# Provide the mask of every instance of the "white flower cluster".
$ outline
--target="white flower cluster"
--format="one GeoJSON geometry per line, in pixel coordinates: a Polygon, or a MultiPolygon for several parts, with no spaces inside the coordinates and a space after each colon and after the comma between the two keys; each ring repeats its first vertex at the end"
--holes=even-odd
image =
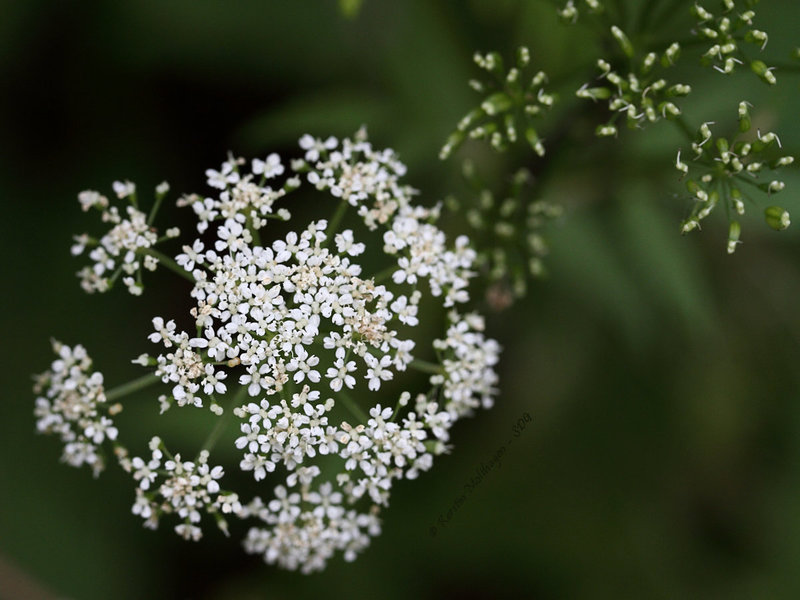
{"type": "Polygon", "coordinates": [[[65,444],[61,460],[76,468],[84,464],[89,465],[96,476],[104,469],[105,463],[100,446],[105,440],[116,440],[118,431],[109,415],[117,409],[107,407],[102,373],[91,371],[92,362],[83,346],[79,345],[72,348],[54,340],[51,345],[58,358],[52,364],[50,370],[36,377],[35,393],[45,395],[37,397],[35,411],[37,430],[41,433],[57,434],[65,444]]]}
{"type": "Polygon", "coordinates": [[[279,485],[275,490],[275,498],[266,505],[258,497],[242,511],[242,516],[255,516],[266,524],[269,528],[250,528],[244,543],[245,550],[250,553],[263,555],[266,562],[292,570],[300,569],[304,573],[322,570],[336,551],[342,551],[346,560],[353,561],[357,554],[369,545],[370,536],[380,535],[380,522],[375,512],[360,513],[355,510],[345,510],[341,505],[343,495],[335,490],[329,481],[319,486],[318,491],[305,491],[303,495],[296,492],[289,493],[285,487],[279,485]]]}
{"type": "Polygon", "coordinates": [[[131,511],[144,519],[147,527],[156,529],[160,515],[174,513],[183,520],[174,529],[184,539],[198,541],[202,536],[202,529],[197,525],[201,520],[202,511],[215,515],[219,527],[227,534],[227,523],[221,513],[229,514],[241,511],[241,506],[235,493],[221,492],[219,482],[224,474],[222,466],[211,467],[208,463],[209,451],[201,451],[196,461],[183,461],[179,453],[164,460],[165,447],[159,437],[153,437],[150,442],[151,458],[146,463],[141,457],[121,458],[120,463],[138,481],[137,496],[131,511]],[[155,483],[160,477],[163,481],[156,487],[155,483]]]}
{"type": "MultiPolygon", "coordinates": [[[[82,288],[88,293],[108,291],[120,274],[124,274],[122,280],[131,294],[140,295],[143,289],[141,281],[141,268],[152,271],[157,268],[158,258],[151,253],[147,253],[159,240],[155,230],[150,225],[146,214],[137,208],[135,201],[135,185],[130,182],[116,182],[112,185],[119,199],[130,198],[132,203],[125,207],[127,217],[123,217],[116,206],[110,206],[107,197],[96,191],[88,190],[80,193],[78,198],[84,212],[94,207],[102,212],[102,222],[113,224],[112,228],[98,240],[86,234],[75,236],[71,252],[76,256],[81,254],[90,247],[89,257],[94,265],[85,267],[78,272],[82,288]]],[[[156,190],[157,195],[163,197],[169,189],[167,183],[161,183],[156,190]]],[[[174,228],[169,230],[166,237],[176,237],[180,232],[174,228]]]]}
{"type": "Polygon", "coordinates": [[[443,355],[444,375],[432,377],[432,383],[443,385],[443,396],[449,400],[446,406],[451,418],[455,420],[462,416],[470,414],[475,407],[491,408],[497,389],[498,378],[494,368],[499,360],[500,346],[495,340],[486,338],[483,333],[484,327],[484,319],[475,313],[462,316],[454,312],[448,317],[451,324],[444,339],[434,341],[434,345],[443,355]]]}
{"type": "Polygon", "coordinates": [[[265,160],[253,159],[251,166],[251,174],[241,175],[238,167],[244,165],[244,159],[231,157],[223,163],[219,171],[212,169],[206,169],[207,184],[213,188],[221,190],[218,196],[202,198],[196,194],[187,195],[179,200],[178,206],[191,206],[198,219],[197,231],[201,233],[206,231],[210,223],[218,219],[240,219],[244,217],[256,228],[260,228],[266,224],[266,219],[271,218],[288,221],[290,213],[284,208],[273,213],[273,206],[275,202],[300,185],[298,177],[289,178],[281,188],[274,189],[265,182],[283,174],[285,169],[279,156],[273,152],[265,160]]]}
{"type": "MultiPolygon", "coordinates": [[[[154,370],[153,380],[169,385],[169,393],[158,395],[161,408],[206,405],[220,418],[237,417],[239,434],[232,443],[241,453],[239,469],[252,476],[253,485],[269,479],[274,499],[240,504],[240,494],[219,489],[222,467],[210,467],[205,449],[194,462],[170,455],[160,438],[152,438],[150,458],[130,457],[122,446],[114,448],[121,466],[138,482],[133,512],[154,529],[163,514],[176,514],[181,520],[175,531],[186,539],[200,539],[202,514],[211,514],[226,533],[225,513],[261,521],[246,534],[245,549],[283,567],[308,572],[321,569],[337,551],[351,561],[380,531],[379,510],[387,505],[395,479],[412,479],[432,466],[434,456],[446,451],[451,425],[478,407],[489,407],[496,393],[498,344],[484,337],[482,318],[455,310],[469,300],[467,288],[475,255],[466,237],[458,237],[452,247],[435,223],[439,211],[413,205],[414,190],[399,181],[406,169],[391,150],[375,151],[362,131],[352,140],[301,138],[304,158],[292,161],[290,175],[276,153],[250,163],[231,157],[218,169],[205,172],[215,197],[185,196],[178,203],[194,209],[199,236],[162,264],[195,281],[191,293],[193,326],[186,332],[173,320],[155,316],[150,341],[164,348],[155,358],[143,355],[133,361],[154,370]],[[339,206],[331,220],[316,220],[264,243],[259,240],[269,220],[289,221],[290,213],[274,203],[301,186],[301,177],[339,206]],[[419,309],[425,295],[438,299],[443,312],[450,308],[443,339],[421,332],[425,317],[419,309]],[[407,375],[407,390],[396,380],[413,369],[429,377],[407,375]],[[386,396],[397,400],[395,408],[387,408],[386,396]]],[[[142,213],[131,206],[129,221],[114,221],[140,233],[140,239],[112,246],[132,254],[131,265],[156,239],[142,213]]],[[[113,215],[99,194],[81,201],[113,215]]],[[[93,399],[86,385],[74,391],[77,398],[93,399]]],[[[115,227],[110,239],[128,239],[115,227]]],[[[97,424],[84,435],[99,435],[97,424]]]]}

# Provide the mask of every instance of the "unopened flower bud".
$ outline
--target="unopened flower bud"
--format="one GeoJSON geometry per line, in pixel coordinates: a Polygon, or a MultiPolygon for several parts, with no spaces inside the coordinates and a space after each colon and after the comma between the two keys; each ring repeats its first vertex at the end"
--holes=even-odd
{"type": "Polygon", "coordinates": [[[765,209],[765,220],[768,226],[777,231],[781,231],[788,228],[791,222],[789,212],[779,206],[770,206],[765,209]]]}
{"type": "Polygon", "coordinates": [[[749,111],[749,104],[745,101],[740,101],[738,108],[738,112],[739,128],[741,132],[745,132],[749,130],[751,125],[751,121],[749,111]]]}
{"type": "Polygon", "coordinates": [[[736,246],[740,243],[739,240],[741,229],[740,225],[738,221],[731,221],[729,227],[729,233],[727,247],[727,254],[732,254],[736,251],[736,246]]]}
{"type": "Polygon", "coordinates": [[[623,31],[618,27],[619,26],[614,25],[611,28],[612,35],[616,40],[627,57],[631,58],[634,54],[634,49],[629,39],[623,31]]]}
{"type": "Polygon", "coordinates": [[[768,67],[762,60],[755,60],[750,63],[751,70],[765,82],[771,85],[775,85],[777,81],[774,74],[772,73],[772,69],[768,67]]]}

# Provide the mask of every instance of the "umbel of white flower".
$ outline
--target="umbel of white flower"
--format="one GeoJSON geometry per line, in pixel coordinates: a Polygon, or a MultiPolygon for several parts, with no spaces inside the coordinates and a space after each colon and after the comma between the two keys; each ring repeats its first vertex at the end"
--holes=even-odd
{"type": "MultiPolygon", "coordinates": [[[[391,150],[374,150],[362,130],[353,140],[300,138],[302,156],[286,167],[277,153],[249,164],[232,157],[218,170],[205,171],[214,194],[184,196],[178,201],[196,214],[198,236],[185,242],[174,260],[154,247],[178,235],[176,228],[161,238],[150,224],[166,188],[162,185],[149,218],[132,203],[125,221],[97,191],[80,195],[83,207],[98,206],[115,227],[97,242],[85,235],[78,238],[79,249],[94,242],[96,266],[80,274],[85,289],[102,292],[114,285],[114,268],[139,277],[126,285],[136,295],[143,289],[139,259],[147,257],[193,281],[184,318],[191,315],[192,327],[184,331],[171,316],[155,316],[149,340],[161,348],[153,357],[144,354],[135,360],[152,374],[104,393],[101,374],[87,375],[90,362],[81,347],[55,346],[61,358],[37,381],[39,430],[59,433],[67,445],[63,459],[75,467],[88,462],[98,473],[102,468],[102,444],[111,444],[118,461],[137,485],[134,511],[153,529],[165,515],[177,515],[176,532],[187,539],[200,540],[207,514],[227,533],[229,516],[254,521],[245,538],[245,549],[283,567],[308,572],[324,568],[328,558],[339,552],[350,561],[380,532],[379,510],[388,505],[394,480],[412,478],[431,468],[434,456],[448,450],[449,430],[459,418],[492,405],[497,389],[498,343],[485,337],[483,318],[462,308],[469,300],[467,288],[475,255],[466,237],[458,237],[452,246],[435,223],[440,210],[414,204],[414,190],[400,182],[406,169],[391,150]],[[117,435],[104,401],[153,383],[165,386],[157,396],[162,413],[171,407],[209,407],[219,421],[192,461],[172,453],[155,431],[146,457],[132,456],[117,435]],[[226,489],[223,466],[213,466],[210,457],[223,421],[237,418],[238,435],[228,440],[241,455],[237,467],[268,492],[245,502],[249,491],[226,489]],[[310,184],[335,211],[331,219],[315,219],[264,243],[270,220],[291,221],[286,195],[310,184]],[[447,317],[437,340],[420,333],[422,322],[438,323],[436,314],[423,314],[420,305],[425,297],[437,299],[447,317]],[[368,264],[384,263],[375,273],[365,272],[361,258],[368,264]],[[412,375],[410,369],[425,372],[426,378],[412,375]]],[[[117,195],[131,198],[131,183],[117,195]]]]}

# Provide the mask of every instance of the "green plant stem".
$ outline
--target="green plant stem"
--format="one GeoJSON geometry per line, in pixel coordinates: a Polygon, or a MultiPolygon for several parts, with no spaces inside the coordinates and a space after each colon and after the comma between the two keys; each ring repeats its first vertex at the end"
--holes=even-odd
{"type": "Polygon", "coordinates": [[[678,116],[678,117],[671,121],[676,125],[687,138],[689,142],[694,142],[696,134],[688,125],[685,120],[682,116],[678,116]]]}
{"type": "Polygon", "coordinates": [[[346,212],[349,203],[343,199],[329,221],[327,231],[328,238],[327,239],[327,243],[331,242],[346,212]]]}
{"type": "Polygon", "coordinates": [[[151,210],[147,219],[147,224],[148,226],[152,225],[159,210],[164,197],[165,196],[161,194],[157,194],[154,204],[151,209],[151,210]]]}
{"type": "Polygon", "coordinates": [[[419,371],[432,374],[445,374],[444,367],[438,364],[425,361],[417,359],[413,359],[409,364],[410,367],[419,371]]]}
{"type": "Polygon", "coordinates": [[[391,277],[394,273],[401,269],[395,264],[382,270],[372,277],[375,284],[379,284],[391,277]]]}
{"type": "Polygon", "coordinates": [[[106,400],[110,402],[132,393],[146,388],[160,381],[160,377],[152,373],[150,373],[129,382],[117,386],[106,392],[106,400]]]}
{"type": "Polygon", "coordinates": [[[191,274],[176,263],[173,259],[161,252],[152,248],[139,249],[139,253],[152,256],[158,259],[159,263],[184,278],[196,284],[195,278],[191,274]]]}
{"type": "Polygon", "coordinates": [[[223,432],[229,420],[228,415],[233,413],[232,407],[240,402],[247,390],[247,386],[241,386],[236,393],[231,396],[230,400],[224,408],[223,414],[218,417],[216,423],[204,441],[201,447],[201,452],[205,450],[210,452],[216,444],[219,438],[223,432]]]}
{"type": "Polygon", "coordinates": [[[247,220],[247,228],[251,235],[253,242],[254,246],[261,246],[260,232],[257,228],[253,226],[253,220],[248,217],[247,220]]]}
{"type": "Polygon", "coordinates": [[[345,391],[341,391],[337,394],[346,407],[360,422],[365,423],[368,419],[367,415],[355,401],[345,391]]]}

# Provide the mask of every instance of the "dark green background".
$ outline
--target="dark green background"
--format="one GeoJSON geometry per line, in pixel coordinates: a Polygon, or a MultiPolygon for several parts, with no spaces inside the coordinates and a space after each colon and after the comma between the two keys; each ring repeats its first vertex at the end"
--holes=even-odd
{"type": "MultiPolygon", "coordinates": [[[[58,464],[59,442],[35,435],[30,374],[48,368],[50,336],[86,346],[111,384],[137,374],[127,361],[150,347],[145,338],[151,316],[184,312],[178,283],[158,294],[158,274],[144,297],[83,295],[73,274],[82,263],[69,256],[70,236],[93,226],[79,210],[75,194],[86,187],[110,191],[111,180],[130,178],[144,191],[166,178],[176,192],[204,190],[203,169],[219,164],[229,149],[249,157],[277,149],[288,154],[301,133],[348,135],[365,122],[376,145],[397,149],[427,204],[443,198],[456,184],[457,161],[438,162],[437,151],[458,118],[478,100],[467,87],[473,51],[530,46],[536,63],[555,73],[572,70],[597,52],[589,29],[561,27],[547,1],[366,0],[360,16],[349,21],[328,1],[141,0],[129,2],[27,0],[0,3],[0,190],[2,206],[2,367],[4,390],[0,415],[0,598],[12,597],[22,575],[62,597],[75,598],[516,598],[796,598],[800,593],[800,438],[799,351],[800,239],[795,228],[778,235],[764,226],[755,207],[742,226],[744,243],[732,258],[724,255],[726,224],[715,214],[700,233],[680,238],[677,227],[688,206],[671,165],[680,140],[665,123],[614,142],[578,136],[553,168],[546,196],[565,205],[566,217],[551,230],[550,279],[533,285],[526,300],[490,318],[491,333],[503,343],[502,392],[494,409],[457,425],[453,451],[418,481],[397,484],[381,535],[353,565],[335,559],[324,573],[310,576],[278,571],[241,552],[238,541],[210,532],[201,544],[183,543],[164,525],[157,534],[144,529],[130,511],[134,489],[117,468],[99,478],[58,464]],[[533,420],[435,538],[428,532],[475,473],[512,434],[512,427],[525,411],[533,420]]],[[[688,67],[686,78],[697,89],[686,109],[689,122],[733,120],[738,99],[751,100],[762,123],[780,133],[787,152],[800,152],[798,77],[778,69],[779,88],[770,90],[744,69],[733,77],[688,67]]],[[[800,18],[795,0],[761,2],[755,24],[770,33],[768,55],[785,64],[800,18]]],[[[687,37],[689,3],[659,1],[678,9],[652,29],[656,38],[687,37]]],[[[130,430],[143,440],[157,426],[155,402],[141,398],[141,421],[130,430]]],[[[800,218],[799,177],[790,173],[780,201],[800,218]]],[[[473,147],[498,173],[517,165],[513,155],[500,161],[473,147]]],[[[646,2],[628,1],[628,20],[646,2]]],[[[596,72],[579,68],[577,84],[596,72]]]]}

